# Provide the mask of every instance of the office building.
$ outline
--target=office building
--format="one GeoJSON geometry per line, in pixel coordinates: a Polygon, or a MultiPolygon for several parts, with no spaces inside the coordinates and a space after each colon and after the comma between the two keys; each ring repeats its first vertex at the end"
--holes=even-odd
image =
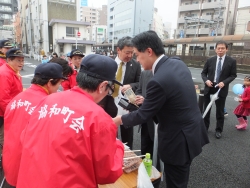
{"type": "Polygon", "coordinates": [[[235,29],[235,33],[233,34],[250,34],[250,6],[248,6],[244,7],[238,8],[237,21],[236,19],[235,29]]]}
{"type": "Polygon", "coordinates": [[[152,28],[153,17],[154,13],[154,0],[141,1],[133,0],[108,0],[108,6],[107,11],[108,9],[107,18],[108,18],[107,23],[108,42],[116,44],[119,39],[125,36],[130,36],[132,37],[144,31],[146,31],[150,29],[148,28],[152,28]]]}
{"type": "MultiPolygon", "coordinates": [[[[1,0],[0,3],[0,39],[8,39],[12,40],[13,36],[13,16],[18,10],[18,4],[17,0],[1,0]]],[[[13,41],[12,41],[13,43],[15,42],[13,41]]]]}
{"type": "Polygon", "coordinates": [[[202,37],[209,36],[230,35],[234,34],[234,26],[236,19],[239,0],[179,0],[179,5],[178,16],[176,37],[179,38],[202,37]]]}
{"type": "Polygon", "coordinates": [[[80,7],[80,17],[79,21],[82,21],[91,23],[91,25],[99,24],[99,12],[97,8],[84,6],[82,7],[80,7]]]}
{"type": "Polygon", "coordinates": [[[154,12],[152,26],[153,27],[147,29],[150,30],[150,29],[155,31],[160,38],[161,39],[163,40],[165,38],[164,35],[164,26],[162,18],[158,13],[158,9],[156,8],[154,8],[154,12]]]}
{"type": "Polygon", "coordinates": [[[56,51],[59,55],[64,54],[76,47],[75,41],[76,41],[77,34],[80,30],[81,35],[78,39],[78,46],[85,50],[90,50],[89,45],[93,44],[89,39],[89,32],[87,28],[88,26],[89,28],[91,24],[87,22],[76,22],[77,18],[80,12],[78,4],[80,0],[19,0],[21,4],[20,15],[22,19],[20,24],[22,29],[22,41],[20,45],[25,53],[29,54],[30,56],[34,56],[39,55],[42,50],[48,55],[56,51]],[[66,27],[67,23],[70,26],[66,27]],[[83,27],[78,26],[82,25],[83,27]],[[61,28],[62,30],[58,29],[61,28]]]}
{"type": "Polygon", "coordinates": [[[92,25],[92,30],[91,34],[92,32],[91,40],[94,41],[96,42],[94,43],[106,43],[107,39],[107,26],[105,25],[94,25],[93,27],[92,25]]]}
{"type": "Polygon", "coordinates": [[[102,8],[97,10],[100,12],[99,13],[99,24],[102,25],[107,25],[107,5],[102,5],[102,8]]]}

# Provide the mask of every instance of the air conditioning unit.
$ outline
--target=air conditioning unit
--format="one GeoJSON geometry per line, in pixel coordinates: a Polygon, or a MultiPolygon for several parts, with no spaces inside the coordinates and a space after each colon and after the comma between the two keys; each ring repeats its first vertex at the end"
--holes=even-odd
{"type": "Polygon", "coordinates": [[[83,38],[83,40],[86,40],[86,38],[83,38]]]}
{"type": "Polygon", "coordinates": [[[61,38],[64,39],[64,37],[61,38]]]}

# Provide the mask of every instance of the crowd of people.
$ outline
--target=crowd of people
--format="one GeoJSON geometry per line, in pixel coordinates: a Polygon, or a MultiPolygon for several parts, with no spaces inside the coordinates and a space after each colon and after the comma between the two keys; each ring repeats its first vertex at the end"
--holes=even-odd
{"type": "MultiPolygon", "coordinates": [[[[126,36],[120,39],[117,44],[117,56],[113,58],[102,54],[89,54],[85,56],[78,48],[67,54],[67,61],[56,54],[49,60],[45,55],[41,63],[36,67],[30,87],[24,91],[20,71],[24,65],[24,55],[20,49],[11,47],[9,41],[5,40],[0,41],[0,143],[3,147],[3,169],[6,180],[10,187],[30,188],[35,187],[45,188],[64,187],[96,187],[100,184],[114,183],[122,174],[124,149],[124,144],[133,149],[133,131],[135,125],[140,125],[141,135],[141,151],[143,155],[147,153],[153,154],[154,140],[154,132],[158,130],[158,159],[164,163],[164,169],[158,169],[164,171],[168,188],[187,188],[190,171],[190,166],[194,158],[202,152],[202,147],[209,143],[207,132],[210,122],[210,110],[203,120],[197,102],[197,98],[191,73],[183,61],[177,57],[166,57],[160,37],[153,31],[148,31],[138,34],[133,38],[126,36]],[[119,103],[128,89],[132,89],[136,95],[135,102],[139,109],[130,112],[122,108],[119,103]],[[119,128],[121,132],[121,142],[117,137],[119,128]],[[57,92],[60,85],[64,92],[57,92]],[[158,123],[158,129],[154,128],[158,123]]],[[[221,138],[224,124],[224,108],[229,85],[236,77],[236,61],[226,55],[228,46],[223,40],[216,43],[216,56],[208,59],[201,74],[205,84],[204,103],[205,109],[210,101],[210,95],[216,93],[220,89],[219,98],[216,102],[216,117],[217,123],[215,133],[216,138],[221,138]]],[[[236,128],[245,130],[250,111],[245,109],[250,104],[238,106],[235,112],[240,123],[236,128]]],[[[246,78],[244,82],[246,90],[239,101],[243,103],[248,100],[247,96],[250,79],[246,78]]]]}

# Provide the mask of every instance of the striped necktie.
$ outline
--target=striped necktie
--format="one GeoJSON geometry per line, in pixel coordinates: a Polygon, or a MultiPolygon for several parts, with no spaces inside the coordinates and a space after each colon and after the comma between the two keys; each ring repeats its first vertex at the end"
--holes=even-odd
{"type": "MultiPolygon", "coordinates": [[[[116,76],[116,80],[120,82],[121,82],[122,78],[122,67],[124,63],[125,62],[121,62],[119,65],[116,76]]],[[[119,90],[120,85],[119,87],[119,85],[115,84],[114,92],[112,96],[114,97],[114,98],[118,96],[119,90]]]]}
{"type": "Polygon", "coordinates": [[[217,67],[216,74],[217,72],[216,83],[219,83],[219,80],[221,72],[221,62],[222,58],[219,58],[219,61],[217,67]]]}

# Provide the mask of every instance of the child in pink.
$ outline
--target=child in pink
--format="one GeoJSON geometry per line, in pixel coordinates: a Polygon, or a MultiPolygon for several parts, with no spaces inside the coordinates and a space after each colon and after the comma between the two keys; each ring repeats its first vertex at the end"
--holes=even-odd
{"type": "Polygon", "coordinates": [[[247,127],[248,119],[247,121],[247,116],[249,116],[250,114],[250,77],[248,76],[247,75],[244,79],[244,85],[243,87],[245,88],[243,93],[240,97],[239,100],[240,104],[238,105],[234,111],[234,113],[237,117],[240,124],[235,127],[239,130],[245,130],[247,127]]]}

